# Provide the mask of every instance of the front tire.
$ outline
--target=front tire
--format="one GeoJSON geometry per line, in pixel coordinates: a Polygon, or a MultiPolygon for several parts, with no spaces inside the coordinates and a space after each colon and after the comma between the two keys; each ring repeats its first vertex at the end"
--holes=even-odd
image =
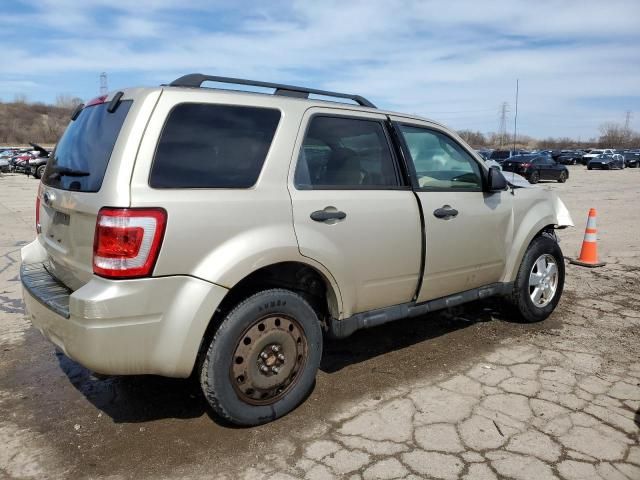
{"type": "Polygon", "coordinates": [[[319,320],[314,310],[302,297],[291,291],[280,289],[272,289],[260,292],[248,298],[236,306],[224,319],[213,336],[202,365],[200,377],[202,391],[215,413],[222,418],[237,425],[254,426],[272,421],[292,411],[307,397],[313,386],[322,355],[322,333],[319,320]]]}
{"type": "Polygon", "coordinates": [[[539,182],[540,176],[538,172],[536,171],[530,174],[529,181],[532,184],[536,184],[539,182]]]}
{"type": "Polygon", "coordinates": [[[513,289],[509,299],[514,308],[519,320],[527,323],[538,322],[546,319],[555,309],[560,299],[563,289],[565,277],[564,258],[560,247],[556,241],[546,236],[539,236],[532,241],[525,254],[519,269],[513,289]]]}

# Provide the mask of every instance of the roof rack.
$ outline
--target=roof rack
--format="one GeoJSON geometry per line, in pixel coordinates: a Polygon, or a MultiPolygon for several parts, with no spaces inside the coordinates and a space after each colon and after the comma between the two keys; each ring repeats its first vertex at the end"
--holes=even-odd
{"type": "Polygon", "coordinates": [[[243,79],[215,76],[194,73],[185,75],[171,82],[168,86],[187,87],[192,87],[196,88],[201,87],[203,82],[208,81],[223,83],[270,88],[276,89],[274,94],[299,98],[308,98],[310,94],[314,94],[329,97],[349,99],[362,106],[376,108],[374,104],[362,96],[307,88],[281,84],[243,79]]]}

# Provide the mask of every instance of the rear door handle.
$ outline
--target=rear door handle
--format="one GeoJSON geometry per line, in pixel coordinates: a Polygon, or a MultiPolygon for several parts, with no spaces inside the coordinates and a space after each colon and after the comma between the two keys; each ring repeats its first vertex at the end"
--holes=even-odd
{"type": "Polygon", "coordinates": [[[331,220],[342,220],[347,217],[345,212],[339,211],[318,210],[311,213],[310,218],[315,221],[321,222],[325,222],[331,220]]]}
{"type": "Polygon", "coordinates": [[[448,205],[444,205],[444,206],[435,210],[434,209],[433,215],[438,218],[444,219],[448,219],[457,216],[459,212],[455,209],[448,205]]]}

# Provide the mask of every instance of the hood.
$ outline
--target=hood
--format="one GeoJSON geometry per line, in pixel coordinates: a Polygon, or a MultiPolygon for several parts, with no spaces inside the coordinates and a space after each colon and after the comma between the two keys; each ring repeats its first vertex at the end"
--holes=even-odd
{"type": "Polygon", "coordinates": [[[48,151],[39,145],[31,142],[29,142],[29,146],[30,144],[34,149],[35,150],[39,152],[39,156],[42,157],[48,157],[49,155],[49,151],[48,151]]]}

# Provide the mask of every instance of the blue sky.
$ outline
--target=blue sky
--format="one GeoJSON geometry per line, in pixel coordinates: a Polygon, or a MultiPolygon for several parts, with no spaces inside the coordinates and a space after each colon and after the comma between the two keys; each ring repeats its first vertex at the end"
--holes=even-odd
{"type": "Polygon", "coordinates": [[[486,132],[498,130],[500,103],[510,102],[509,124],[512,129],[516,78],[520,79],[518,131],[535,136],[570,136],[585,139],[597,136],[599,124],[612,121],[623,122],[627,109],[633,112],[632,128],[640,131],[640,0],[437,1],[418,0],[376,1],[290,1],[240,2],[199,0],[0,0],[0,60],[0,99],[10,101],[19,93],[38,101],[53,102],[58,93],[89,99],[98,93],[100,72],[107,71],[110,89],[166,83],[185,73],[198,72],[282,82],[361,94],[383,108],[420,114],[461,130],[465,128],[486,132]]]}

